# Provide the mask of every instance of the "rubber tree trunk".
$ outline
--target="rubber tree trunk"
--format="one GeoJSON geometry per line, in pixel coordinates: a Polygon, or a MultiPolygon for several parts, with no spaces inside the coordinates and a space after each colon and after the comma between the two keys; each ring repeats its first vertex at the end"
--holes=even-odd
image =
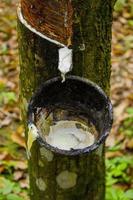
{"type": "MultiPolygon", "coordinates": [[[[99,149],[90,154],[84,155],[79,155],[74,157],[55,154],[44,148],[39,146],[39,144],[35,141],[31,150],[31,158],[29,162],[30,192],[31,200],[105,200],[105,174],[104,151],[104,145],[101,145],[99,149]]],[[[57,30],[55,28],[55,33],[59,33],[55,39],[65,44],[71,44],[73,49],[73,69],[71,73],[72,74],[87,78],[95,82],[104,89],[105,93],[109,93],[110,71],[111,34],[112,16],[113,6],[114,2],[110,0],[77,0],[73,0],[71,1],[61,0],[62,5],[66,5],[66,2],[71,4],[72,16],[70,12],[72,19],[70,29],[63,32],[58,23],[57,30]],[[71,42],[69,40],[69,35],[71,36],[72,33],[71,42]]],[[[26,128],[27,120],[26,115],[28,102],[37,87],[43,82],[60,74],[57,68],[58,66],[58,52],[59,46],[39,36],[28,29],[21,21],[18,17],[19,52],[20,56],[20,86],[21,92],[20,96],[22,109],[22,114],[25,125],[26,135],[27,137],[27,126],[26,128]]],[[[33,15],[35,12],[39,17],[39,13],[36,13],[37,3],[39,7],[43,1],[35,0],[30,0],[29,2],[35,4],[29,8],[34,8],[33,15]]],[[[58,1],[49,1],[52,9],[56,10],[58,6],[58,1]]],[[[39,23],[35,23],[35,28],[39,30],[43,35],[43,30],[39,29],[39,23]]],[[[23,12],[30,12],[23,6],[23,12]]],[[[29,1],[23,0],[22,5],[29,1]]]]}

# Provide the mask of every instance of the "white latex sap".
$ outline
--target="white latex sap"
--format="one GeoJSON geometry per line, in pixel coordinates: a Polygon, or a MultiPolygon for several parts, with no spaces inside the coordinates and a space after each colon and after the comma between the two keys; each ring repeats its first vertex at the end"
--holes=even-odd
{"type": "Polygon", "coordinates": [[[80,123],[75,121],[69,121],[63,120],[65,121],[60,121],[55,123],[57,124],[50,126],[50,130],[48,135],[45,135],[45,138],[46,142],[53,146],[63,150],[80,149],[87,147],[93,144],[95,140],[95,136],[91,133],[88,131],[88,127],[83,124],[80,123]]]}
{"type": "Polygon", "coordinates": [[[65,80],[65,77],[66,73],[70,72],[72,68],[72,49],[66,48],[68,47],[63,47],[65,48],[60,48],[59,51],[59,59],[58,68],[61,73],[62,78],[62,82],[66,81],[65,80]]]}

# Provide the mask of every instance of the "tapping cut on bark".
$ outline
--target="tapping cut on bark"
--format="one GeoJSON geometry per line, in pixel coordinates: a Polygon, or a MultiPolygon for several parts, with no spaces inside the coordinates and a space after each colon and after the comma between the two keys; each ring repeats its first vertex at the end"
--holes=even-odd
{"type": "Polygon", "coordinates": [[[24,17],[30,25],[36,29],[36,30],[50,38],[58,41],[68,46],[72,45],[71,44],[72,36],[72,24],[73,10],[71,0],[44,0],[21,0],[22,13],[24,17]]]}

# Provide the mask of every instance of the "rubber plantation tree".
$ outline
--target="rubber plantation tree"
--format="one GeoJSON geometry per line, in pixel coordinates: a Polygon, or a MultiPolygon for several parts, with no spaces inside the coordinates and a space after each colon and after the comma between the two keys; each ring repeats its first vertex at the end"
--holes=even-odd
{"type": "MultiPolygon", "coordinates": [[[[96,83],[109,95],[110,83],[110,74],[111,64],[110,60],[111,56],[111,37],[112,15],[115,0],[43,0],[21,0],[18,10],[18,28],[19,44],[20,66],[20,94],[22,117],[25,125],[26,141],[28,132],[27,125],[27,109],[28,103],[36,88],[47,80],[60,75],[58,68],[58,51],[61,46],[66,46],[73,49],[73,66],[72,71],[68,74],[71,74],[86,78],[96,83]]],[[[30,182],[30,194],[31,200],[100,200],[105,200],[105,173],[104,150],[104,145],[102,145],[95,151],[89,154],[79,155],[74,157],[56,154],[45,148],[40,146],[35,139],[31,148],[31,156],[28,161],[30,182]]]]}

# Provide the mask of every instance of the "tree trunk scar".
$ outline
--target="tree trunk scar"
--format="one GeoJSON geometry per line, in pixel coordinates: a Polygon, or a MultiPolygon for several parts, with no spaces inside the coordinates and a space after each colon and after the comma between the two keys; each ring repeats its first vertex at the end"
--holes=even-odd
{"type": "Polygon", "coordinates": [[[23,16],[26,21],[39,32],[51,39],[54,40],[59,41],[57,42],[62,43],[67,46],[70,45],[72,37],[72,27],[73,9],[72,5],[71,0],[64,1],[60,1],[48,0],[50,1],[45,0],[41,1],[41,0],[32,1],[26,0],[21,0],[21,7],[23,16]]]}

